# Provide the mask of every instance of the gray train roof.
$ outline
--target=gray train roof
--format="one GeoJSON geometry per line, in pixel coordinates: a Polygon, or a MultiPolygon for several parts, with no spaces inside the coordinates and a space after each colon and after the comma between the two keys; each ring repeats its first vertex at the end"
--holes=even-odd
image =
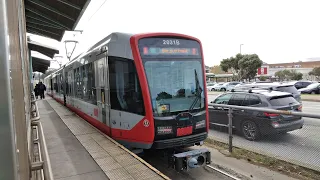
{"type": "Polygon", "coordinates": [[[133,34],[117,32],[114,32],[109,35],[98,42],[91,47],[85,52],[77,56],[72,60],[60,68],[55,71],[52,75],[55,76],[55,74],[62,70],[62,69],[70,67],[74,67],[75,63],[79,61],[86,56],[90,54],[97,54],[100,52],[100,48],[102,47],[106,47],[108,51],[108,56],[113,56],[120,57],[133,60],[132,52],[130,44],[130,39],[133,34]]]}
{"type": "Polygon", "coordinates": [[[112,33],[95,44],[91,47],[84,53],[81,54],[72,60],[73,61],[77,59],[79,59],[95,51],[99,51],[100,48],[104,46],[106,46],[108,51],[108,56],[115,56],[129,59],[133,59],[130,43],[130,39],[133,34],[117,32],[113,32],[115,33],[112,33]]]}

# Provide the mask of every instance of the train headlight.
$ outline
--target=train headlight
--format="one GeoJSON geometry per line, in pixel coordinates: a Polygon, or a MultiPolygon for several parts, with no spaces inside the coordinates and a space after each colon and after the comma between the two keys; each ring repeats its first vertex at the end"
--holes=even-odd
{"type": "Polygon", "coordinates": [[[201,120],[202,121],[198,121],[196,124],[195,130],[196,129],[207,127],[206,126],[206,121],[205,120],[201,120]]]}
{"type": "Polygon", "coordinates": [[[172,127],[170,126],[165,126],[163,127],[162,125],[161,127],[157,127],[157,134],[162,135],[168,134],[172,134],[173,132],[172,127]]]}

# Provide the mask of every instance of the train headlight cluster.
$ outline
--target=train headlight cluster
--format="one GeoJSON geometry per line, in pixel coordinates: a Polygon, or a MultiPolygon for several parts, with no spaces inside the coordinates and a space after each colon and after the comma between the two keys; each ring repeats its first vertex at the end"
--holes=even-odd
{"type": "Polygon", "coordinates": [[[206,121],[204,120],[200,120],[202,121],[198,121],[196,124],[196,125],[195,129],[204,128],[206,125],[206,121]]]}
{"type": "Polygon", "coordinates": [[[157,134],[162,135],[169,134],[173,133],[172,127],[170,126],[167,126],[163,127],[157,127],[157,134]]]}

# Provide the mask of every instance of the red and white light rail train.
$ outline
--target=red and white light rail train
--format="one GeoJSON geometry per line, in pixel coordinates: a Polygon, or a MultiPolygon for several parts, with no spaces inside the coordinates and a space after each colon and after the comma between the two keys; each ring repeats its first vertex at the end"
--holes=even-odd
{"type": "MultiPolygon", "coordinates": [[[[172,33],[157,33],[137,34],[113,33],[100,41],[91,48],[48,76],[44,79],[49,95],[76,113],[91,124],[128,148],[151,149],[166,149],[186,147],[200,144],[207,138],[209,126],[205,73],[202,46],[200,40],[190,36],[172,33]]],[[[205,149],[172,154],[174,168],[179,170],[196,167],[206,164],[210,164],[210,152],[205,149]]]]}

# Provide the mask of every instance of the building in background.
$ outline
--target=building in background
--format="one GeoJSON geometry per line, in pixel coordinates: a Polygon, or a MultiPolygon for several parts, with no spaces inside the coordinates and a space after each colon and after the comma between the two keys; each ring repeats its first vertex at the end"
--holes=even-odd
{"type": "Polygon", "coordinates": [[[206,80],[209,82],[213,82],[211,81],[218,82],[226,82],[231,81],[233,76],[232,72],[224,72],[219,65],[214,65],[216,66],[209,67],[209,72],[206,71],[206,80]]]}
{"type": "Polygon", "coordinates": [[[316,67],[320,67],[320,59],[319,57],[317,61],[314,57],[312,60],[308,61],[303,61],[287,63],[268,64],[264,64],[261,68],[267,68],[267,74],[257,74],[257,77],[261,76],[262,75],[275,79],[275,73],[282,70],[295,70],[303,74],[303,80],[317,81],[315,80],[317,79],[313,76],[310,76],[309,73],[311,71],[316,67]]]}
{"type": "MultiPolygon", "coordinates": [[[[259,68],[257,69],[257,73],[256,77],[254,81],[259,80],[260,77],[263,76],[267,77],[269,80],[276,81],[278,77],[275,77],[275,73],[282,70],[295,70],[303,74],[303,80],[317,81],[317,80],[314,76],[310,76],[309,73],[311,71],[316,67],[320,67],[320,58],[308,58],[307,61],[302,61],[286,63],[269,64],[263,61],[263,65],[259,68]]],[[[219,65],[216,65],[209,68],[206,65],[206,71],[207,81],[225,82],[233,80],[232,79],[232,72],[224,72],[219,65]]]]}

